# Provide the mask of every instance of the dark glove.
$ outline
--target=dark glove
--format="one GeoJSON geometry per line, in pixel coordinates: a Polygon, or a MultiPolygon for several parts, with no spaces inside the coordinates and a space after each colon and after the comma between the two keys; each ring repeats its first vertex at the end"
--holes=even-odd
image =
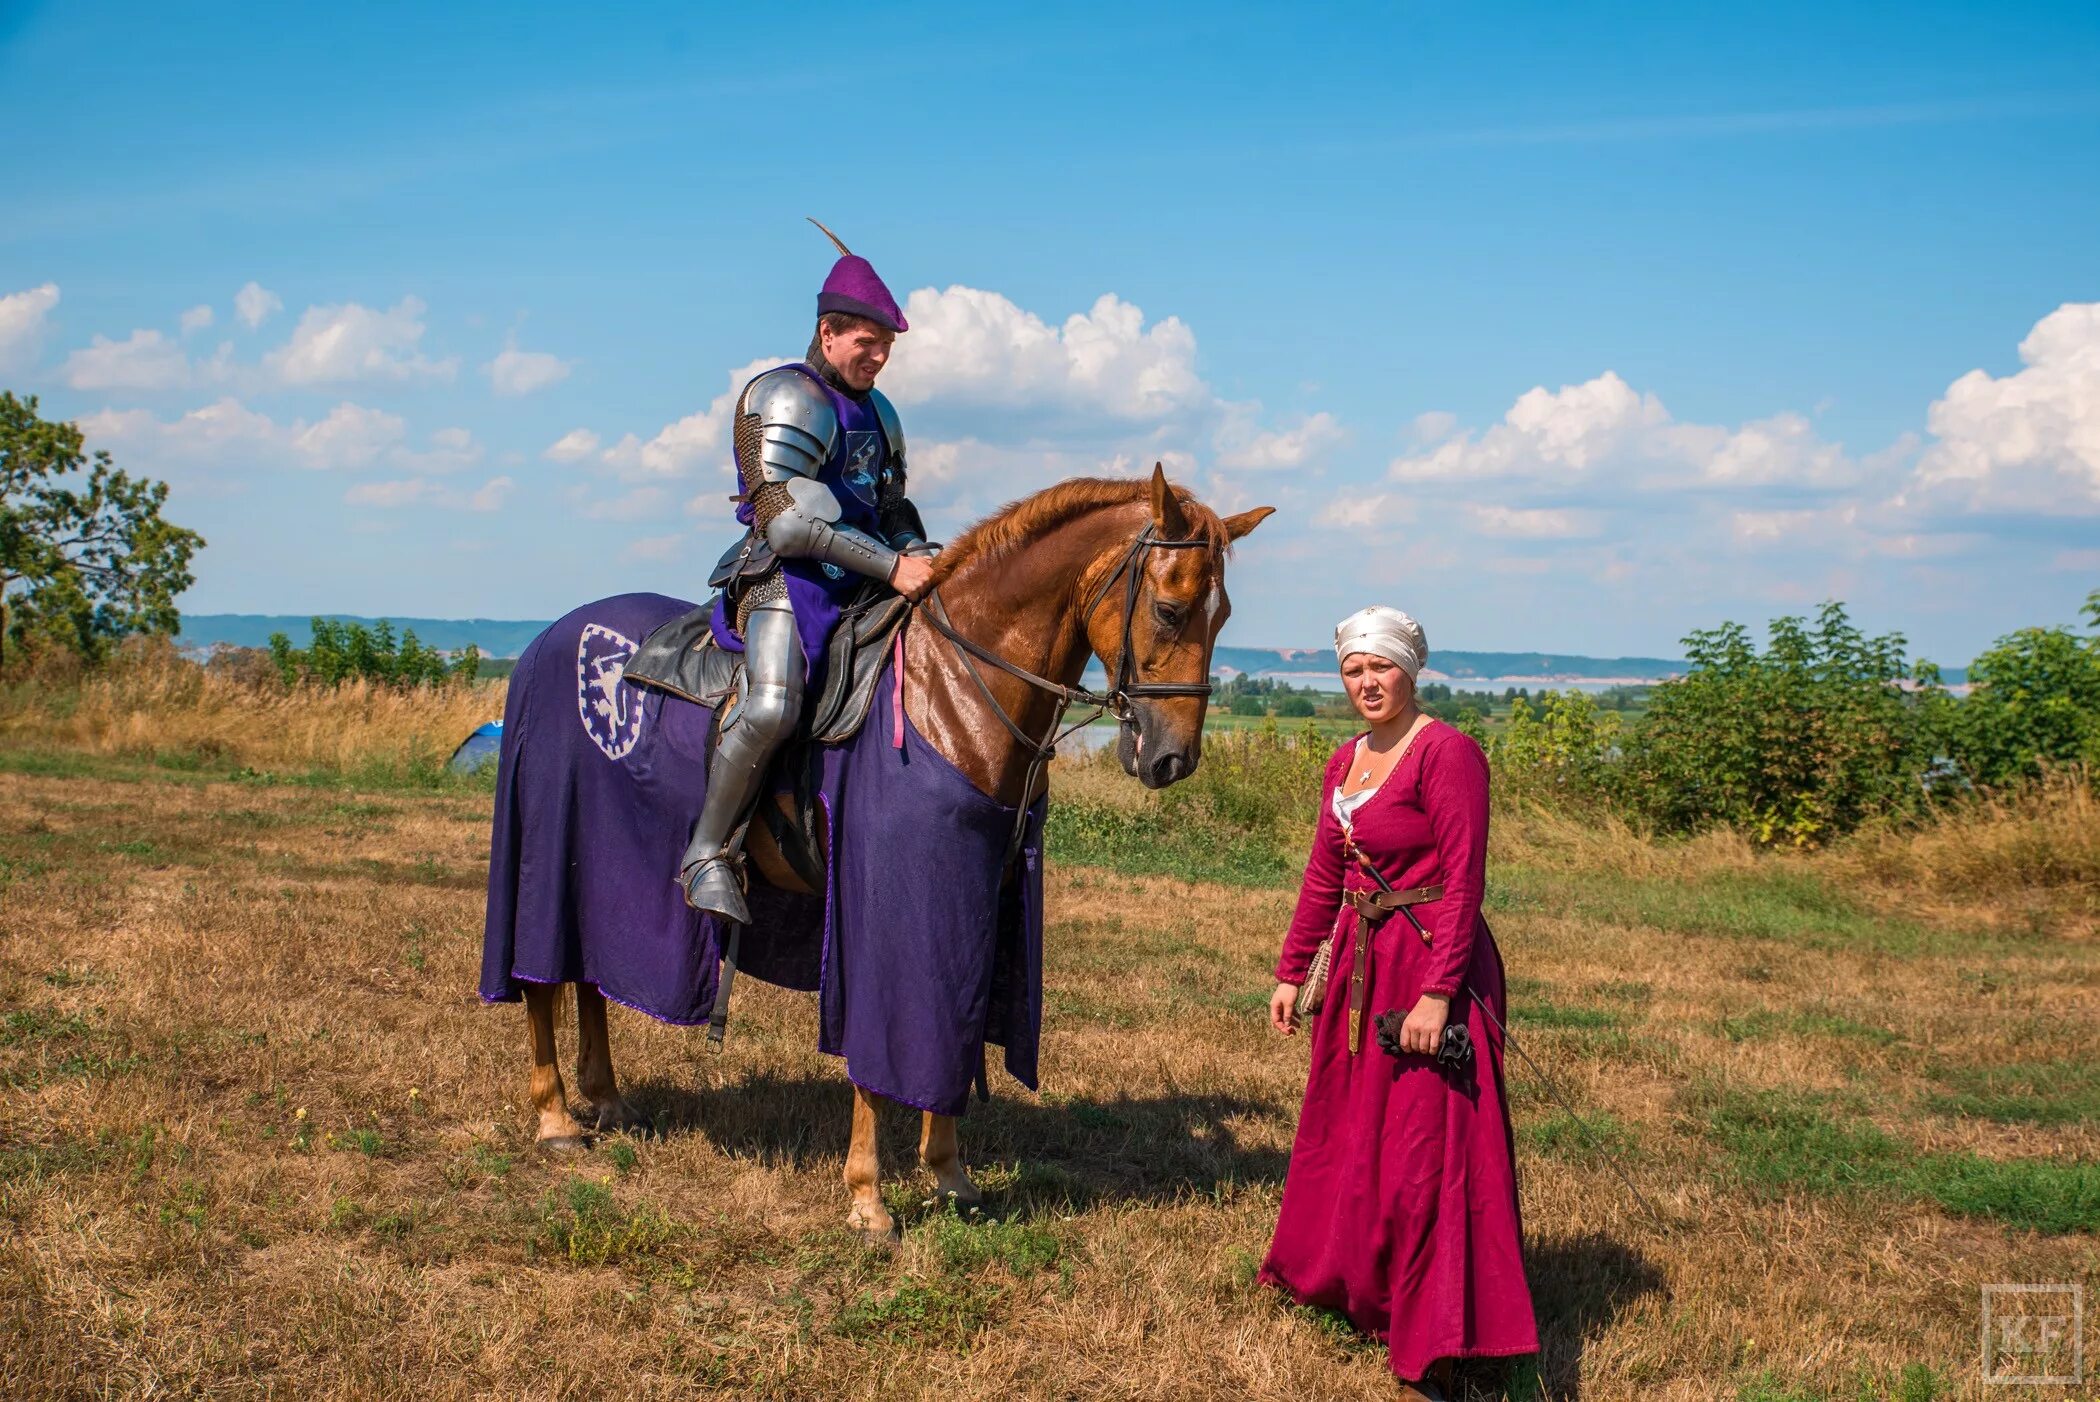
{"type": "MultiPolygon", "coordinates": [[[[1463,1023],[1446,1023],[1435,1058],[1437,1064],[1462,1072],[1470,1068],[1474,1057],[1474,1050],[1468,1029],[1463,1023]]],[[[1375,1038],[1381,1050],[1395,1057],[1405,1056],[1400,1039],[1406,1013],[1402,1010],[1392,1010],[1380,1015],[1374,1022],[1375,1038]]]]}

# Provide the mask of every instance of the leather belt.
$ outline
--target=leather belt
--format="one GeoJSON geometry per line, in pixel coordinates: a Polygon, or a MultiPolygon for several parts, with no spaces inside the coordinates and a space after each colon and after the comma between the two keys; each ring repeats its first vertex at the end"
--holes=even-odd
{"type": "MultiPolygon", "coordinates": [[[[1344,899],[1360,916],[1355,938],[1349,989],[1349,1048],[1351,1056],[1357,1054],[1362,1046],[1363,1011],[1368,977],[1369,947],[1379,926],[1394,913],[1404,907],[1439,900],[1444,895],[1444,885],[1439,885],[1391,891],[1344,890],[1344,899]]],[[[1425,944],[1430,943],[1426,928],[1421,934],[1425,944]]]]}

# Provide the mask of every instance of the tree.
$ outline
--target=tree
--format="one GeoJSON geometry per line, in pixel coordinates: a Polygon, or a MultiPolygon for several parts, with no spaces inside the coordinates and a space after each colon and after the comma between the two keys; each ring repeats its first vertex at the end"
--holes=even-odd
{"type": "Polygon", "coordinates": [[[1767,843],[1813,847],[1876,816],[1902,813],[1918,804],[1928,747],[1925,714],[1905,693],[1904,639],[1896,633],[1870,639],[1851,624],[1841,603],[1826,603],[1812,626],[1798,617],[1774,620],[1767,649],[1759,654],[1744,627],[1733,623],[1693,633],[1684,640],[1693,671],[1653,690],[1647,722],[1627,738],[1624,763],[1616,773],[1624,797],[1666,830],[1693,830],[1715,823],[1732,825],[1767,843]]]}
{"type": "Polygon", "coordinates": [[[289,636],[281,632],[269,636],[269,656],[286,686],[306,682],[331,687],[354,679],[403,688],[471,681],[478,670],[479,650],[471,645],[453,662],[436,649],[424,646],[410,628],[396,637],[391,621],[380,619],[369,629],[358,622],[311,618],[312,645],[306,650],[294,649],[289,636]]]}
{"type": "Polygon", "coordinates": [[[2084,614],[2095,632],[2082,638],[2066,628],[2025,628],[1999,640],[1971,664],[1968,674],[1972,689],[1966,700],[1937,708],[1943,744],[1973,782],[1990,786],[2033,777],[2050,765],[2080,764],[2100,770],[2100,589],[2086,599],[2084,614]]]}
{"type": "Polygon", "coordinates": [[[129,633],[171,634],[180,630],[175,598],[194,581],[188,567],[202,537],[161,518],[167,484],[116,471],[107,452],[87,454],[77,425],[41,419],[37,399],[0,390],[0,659],[7,643],[52,642],[94,662],[103,658],[116,640],[129,633]]]}

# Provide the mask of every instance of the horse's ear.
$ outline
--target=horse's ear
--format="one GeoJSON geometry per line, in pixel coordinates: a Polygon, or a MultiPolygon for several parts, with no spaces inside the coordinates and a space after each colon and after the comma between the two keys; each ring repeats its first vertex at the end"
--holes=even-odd
{"type": "Polygon", "coordinates": [[[1274,513],[1275,508],[1263,506],[1225,518],[1223,522],[1229,540],[1236,542],[1254,530],[1261,522],[1274,513]]]}
{"type": "Polygon", "coordinates": [[[1157,537],[1166,540],[1181,540],[1186,538],[1189,528],[1187,517],[1177,496],[1168,482],[1161,463],[1156,462],[1150,486],[1153,523],[1157,537]]]}

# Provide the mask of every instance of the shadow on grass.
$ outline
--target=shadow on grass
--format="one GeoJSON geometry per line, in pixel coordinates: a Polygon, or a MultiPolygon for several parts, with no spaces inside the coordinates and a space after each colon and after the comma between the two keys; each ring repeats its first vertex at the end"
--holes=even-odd
{"type": "Polygon", "coordinates": [[[1541,1351],[1535,1363],[1535,1378],[1524,1378],[1531,1366],[1520,1363],[1510,1370],[1513,1385],[1505,1396],[1579,1399],[1583,1350],[1641,1298],[1667,1290],[1663,1271],[1638,1250],[1601,1233],[1557,1237],[1535,1231],[1527,1233],[1525,1262],[1539,1328],[1541,1351]]]}
{"type": "MultiPolygon", "coordinates": [[[[1247,1142],[1251,1120],[1265,1126],[1260,1139],[1282,1139],[1284,1108],[1235,1095],[1184,1093],[1151,1097],[1033,1099],[1000,1094],[989,1104],[973,1104],[960,1126],[964,1159],[1003,1215],[1025,1217],[1040,1211],[1072,1211],[1096,1202],[1162,1201],[1280,1183],[1289,1157],[1281,1146],[1247,1142]]],[[[701,1089],[662,1081],[640,1082],[628,1090],[628,1102],[664,1136],[698,1132],[728,1155],[800,1169],[814,1160],[844,1157],[850,1132],[851,1096],[842,1076],[780,1077],[761,1073],[720,1088],[701,1089]]],[[[915,1164],[920,1117],[914,1110],[891,1106],[882,1115],[881,1147],[886,1175],[915,1164]]]]}

